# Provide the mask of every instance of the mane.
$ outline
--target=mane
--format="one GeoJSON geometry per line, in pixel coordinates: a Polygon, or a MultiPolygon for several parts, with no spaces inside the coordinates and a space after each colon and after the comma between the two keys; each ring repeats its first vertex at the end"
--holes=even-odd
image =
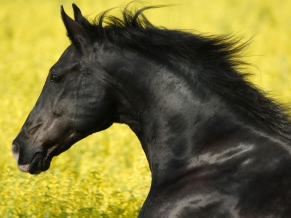
{"type": "Polygon", "coordinates": [[[249,82],[247,78],[249,74],[240,72],[242,68],[245,64],[240,57],[244,49],[249,43],[249,41],[243,43],[229,35],[215,36],[206,36],[178,30],[170,30],[166,28],[154,26],[145,16],[143,12],[149,9],[159,8],[164,6],[151,6],[140,8],[136,8],[134,3],[130,3],[122,10],[122,18],[110,15],[111,9],[104,12],[97,16],[93,23],[85,22],[81,24],[92,33],[93,37],[99,38],[100,37],[105,38],[119,47],[124,48],[130,46],[157,55],[171,54],[172,56],[179,57],[203,69],[195,73],[199,80],[213,90],[245,110],[259,122],[281,135],[290,140],[291,138],[291,125],[290,118],[287,112],[287,107],[266,96],[264,92],[259,90],[255,85],[249,82]]]}

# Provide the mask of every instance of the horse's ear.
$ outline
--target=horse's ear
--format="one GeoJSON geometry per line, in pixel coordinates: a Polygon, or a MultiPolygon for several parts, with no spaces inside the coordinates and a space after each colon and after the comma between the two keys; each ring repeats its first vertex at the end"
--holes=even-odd
{"type": "Polygon", "coordinates": [[[74,17],[75,21],[79,23],[80,25],[84,26],[88,25],[86,26],[90,25],[89,21],[83,16],[80,9],[73,3],[72,5],[74,12],[74,17]]]}
{"type": "Polygon", "coordinates": [[[90,42],[91,41],[89,35],[89,34],[83,26],[82,28],[82,25],[70,18],[65,12],[63,8],[63,6],[61,6],[61,13],[62,19],[67,31],[68,36],[72,42],[74,44],[82,51],[85,49],[90,42]]]}

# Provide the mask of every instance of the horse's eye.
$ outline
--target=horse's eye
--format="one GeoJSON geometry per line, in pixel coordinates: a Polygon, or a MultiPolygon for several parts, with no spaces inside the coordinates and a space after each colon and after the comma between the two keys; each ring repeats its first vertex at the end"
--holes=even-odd
{"type": "Polygon", "coordinates": [[[56,83],[60,83],[62,79],[61,77],[55,74],[52,74],[50,80],[52,82],[56,83]]]}

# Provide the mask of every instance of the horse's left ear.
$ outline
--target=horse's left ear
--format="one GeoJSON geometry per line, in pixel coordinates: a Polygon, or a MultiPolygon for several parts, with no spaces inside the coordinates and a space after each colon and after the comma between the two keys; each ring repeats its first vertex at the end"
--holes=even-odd
{"type": "Polygon", "coordinates": [[[84,27],[85,26],[86,26],[90,25],[89,21],[83,16],[80,9],[73,3],[72,5],[74,12],[74,17],[75,21],[79,23],[80,25],[84,27]]]}
{"type": "Polygon", "coordinates": [[[78,47],[83,53],[84,51],[84,50],[88,45],[91,41],[89,34],[83,26],[82,28],[82,25],[70,18],[65,12],[63,8],[63,6],[61,6],[61,14],[63,22],[67,30],[67,32],[68,36],[74,45],[78,47]]]}

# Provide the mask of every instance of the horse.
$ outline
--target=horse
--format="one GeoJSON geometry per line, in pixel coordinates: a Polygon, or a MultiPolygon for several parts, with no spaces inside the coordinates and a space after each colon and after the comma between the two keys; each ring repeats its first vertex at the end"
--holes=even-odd
{"type": "Polygon", "coordinates": [[[130,8],[131,3],[122,10],[122,18],[110,15],[109,10],[102,13],[92,21],[85,18],[78,7],[73,3],[74,19],[70,18],[61,5],[61,16],[71,43],[58,60],[50,69],[42,91],[36,103],[12,145],[12,152],[21,171],[37,174],[49,169],[52,158],[67,150],[76,142],[91,134],[107,129],[114,123],[127,124],[139,139],[149,164],[152,177],[149,193],[139,213],[139,218],[190,217],[291,217],[291,124],[286,107],[269,97],[249,81],[242,65],[241,53],[248,43],[243,43],[230,36],[209,36],[154,26],[142,12],[159,6],[138,7],[130,8]]]}

